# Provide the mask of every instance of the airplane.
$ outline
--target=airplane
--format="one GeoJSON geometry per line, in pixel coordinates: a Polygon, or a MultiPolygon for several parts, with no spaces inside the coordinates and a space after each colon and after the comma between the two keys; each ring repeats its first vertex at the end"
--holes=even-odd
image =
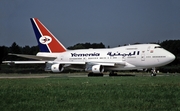
{"type": "MultiPolygon", "coordinates": [[[[67,67],[72,69],[79,70],[84,70],[88,72],[89,72],[88,76],[90,75],[103,74],[104,71],[110,71],[109,75],[113,75],[114,71],[125,70],[133,70],[137,69],[138,70],[158,67],[166,65],[170,63],[175,59],[174,55],[157,44],[140,44],[124,46],[111,48],[93,49],[85,49],[71,50],[67,50],[64,46],[37,18],[30,18],[36,37],[40,51],[35,55],[13,54],[9,55],[13,55],[31,59],[34,59],[34,61],[3,61],[3,63],[14,64],[46,64],[45,71],[60,72],[61,72],[67,67]]],[[[157,75],[154,73],[152,73],[152,77],[153,76],[157,75]]]]}

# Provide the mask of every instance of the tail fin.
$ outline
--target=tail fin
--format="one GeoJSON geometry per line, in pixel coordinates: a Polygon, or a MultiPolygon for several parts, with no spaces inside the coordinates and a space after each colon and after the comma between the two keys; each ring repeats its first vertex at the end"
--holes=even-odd
{"type": "Polygon", "coordinates": [[[42,23],[36,18],[31,18],[31,22],[36,36],[41,53],[42,52],[47,52],[51,53],[64,52],[66,51],[66,49],[57,39],[42,23]]]}

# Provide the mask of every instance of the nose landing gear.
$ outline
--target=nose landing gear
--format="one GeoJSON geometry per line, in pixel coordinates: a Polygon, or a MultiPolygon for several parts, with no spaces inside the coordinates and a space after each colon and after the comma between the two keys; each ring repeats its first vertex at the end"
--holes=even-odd
{"type": "Polygon", "coordinates": [[[154,68],[152,68],[151,72],[151,76],[156,76],[156,69],[154,68]]]}

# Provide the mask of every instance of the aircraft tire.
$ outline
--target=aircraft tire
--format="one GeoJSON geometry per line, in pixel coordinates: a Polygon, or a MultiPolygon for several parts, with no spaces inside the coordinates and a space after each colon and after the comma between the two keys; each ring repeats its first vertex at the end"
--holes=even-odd
{"type": "Polygon", "coordinates": [[[109,76],[117,76],[117,73],[111,72],[110,71],[109,76]]]}
{"type": "Polygon", "coordinates": [[[152,73],[151,76],[156,76],[156,74],[152,73]]]}
{"type": "Polygon", "coordinates": [[[88,77],[102,77],[104,75],[101,73],[92,73],[92,72],[88,74],[88,77]]]}

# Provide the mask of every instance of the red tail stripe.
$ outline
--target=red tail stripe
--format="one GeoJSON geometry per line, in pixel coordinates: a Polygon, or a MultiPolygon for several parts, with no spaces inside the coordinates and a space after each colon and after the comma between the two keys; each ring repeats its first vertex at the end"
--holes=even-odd
{"type": "Polygon", "coordinates": [[[62,52],[66,51],[65,47],[60,43],[59,42],[49,30],[37,19],[35,19],[36,23],[38,26],[40,30],[42,35],[45,36],[50,36],[52,39],[51,43],[48,44],[49,48],[52,53],[61,52],[62,52]]]}

